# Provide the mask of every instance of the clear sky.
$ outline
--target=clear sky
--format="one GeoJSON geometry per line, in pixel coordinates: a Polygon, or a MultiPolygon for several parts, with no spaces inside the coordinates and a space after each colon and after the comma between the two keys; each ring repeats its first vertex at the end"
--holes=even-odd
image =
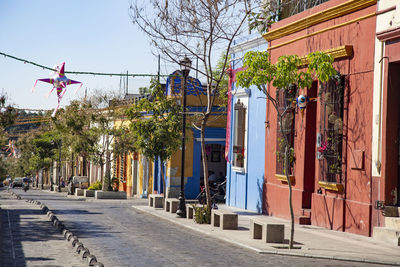
{"type": "MultiPolygon", "coordinates": [[[[0,0],[0,52],[8,54],[51,67],[64,61],[66,71],[83,71],[117,73],[146,73],[157,74],[158,60],[152,53],[148,38],[133,25],[129,16],[130,0],[70,0],[66,1],[42,0],[0,0]]],[[[57,100],[55,92],[48,98],[44,96],[53,88],[50,84],[38,82],[35,93],[30,92],[37,78],[51,78],[51,72],[43,69],[8,58],[0,56],[0,89],[8,95],[10,102],[15,104],[20,108],[28,108],[51,109],[56,106],[57,100]]],[[[61,105],[67,105],[70,100],[83,96],[86,87],[89,93],[95,89],[119,91],[120,77],[66,74],[68,78],[82,82],[83,86],[77,95],[73,95],[77,85],[68,86],[61,105]]],[[[143,78],[129,78],[129,92],[133,93],[139,87],[148,84],[143,78]]],[[[162,64],[161,71],[164,75],[173,71],[174,66],[162,64]]]]}

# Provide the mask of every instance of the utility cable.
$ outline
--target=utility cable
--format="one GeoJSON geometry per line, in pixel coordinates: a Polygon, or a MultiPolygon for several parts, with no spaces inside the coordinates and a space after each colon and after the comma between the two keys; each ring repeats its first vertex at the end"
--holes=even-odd
{"type": "MultiPolygon", "coordinates": [[[[109,73],[91,72],[71,71],[66,71],[64,72],[68,74],[85,75],[89,75],[110,76],[125,76],[123,77],[129,76],[134,78],[135,77],[158,77],[158,74],[133,74],[113,73],[109,73]]],[[[20,58],[1,52],[0,51],[0,55],[2,55],[5,57],[11,58],[18,61],[22,62],[25,64],[30,64],[36,66],[40,68],[45,69],[52,71],[57,71],[54,69],[37,63],[24,59],[20,58]]],[[[160,76],[164,76],[165,77],[169,75],[161,75],[160,73],[160,76]]]]}

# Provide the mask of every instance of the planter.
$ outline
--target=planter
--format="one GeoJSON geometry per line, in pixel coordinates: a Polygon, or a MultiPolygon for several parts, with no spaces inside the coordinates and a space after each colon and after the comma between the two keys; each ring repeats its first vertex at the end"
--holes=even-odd
{"type": "Polygon", "coordinates": [[[87,197],[95,197],[95,194],[96,190],[91,190],[85,189],[84,192],[84,196],[87,197]]]}
{"type": "Polygon", "coordinates": [[[75,191],[75,195],[78,196],[83,196],[84,190],[85,189],[76,188],[75,191]]]}
{"type": "Polygon", "coordinates": [[[126,192],[122,191],[114,192],[116,191],[95,191],[95,199],[127,199],[127,195],[126,192]]]}

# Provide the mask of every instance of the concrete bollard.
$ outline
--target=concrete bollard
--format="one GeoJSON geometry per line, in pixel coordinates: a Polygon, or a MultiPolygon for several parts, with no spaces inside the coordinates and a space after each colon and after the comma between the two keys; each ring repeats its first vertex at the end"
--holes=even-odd
{"type": "Polygon", "coordinates": [[[87,256],[86,259],[89,266],[93,266],[97,261],[96,257],[93,255],[91,254],[87,256]]]}
{"type": "Polygon", "coordinates": [[[42,207],[41,209],[43,213],[47,213],[49,210],[47,206],[42,207]]]}
{"type": "Polygon", "coordinates": [[[90,253],[89,249],[85,248],[83,248],[80,252],[81,257],[84,261],[90,254],[90,253]]]}
{"type": "Polygon", "coordinates": [[[77,242],[74,247],[75,247],[75,252],[79,253],[79,251],[83,248],[83,244],[81,242],[77,242]]]}
{"type": "Polygon", "coordinates": [[[78,244],[79,240],[76,236],[73,235],[70,239],[70,240],[67,241],[71,242],[71,247],[74,248],[77,242],[78,244]]]}
{"type": "Polygon", "coordinates": [[[65,234],[65,238],[68,242],[70,239],[73,235],[73,233],[69,231],[65,234]]]}
{"type": "Polygon", "coordinates": [[[65,239],[67,233],[70,232],[67,228],[66,228],[62,230],[62,234],[65,239]]]}
{"type": "Polygon", "coordinates": [[[66,229],[65,225],[64,225],[61,221],[57,227],[57,229],[61,234],[65,228],[66,229]]]}
{"type": "Polygon", "coordinates": [[[60,226],[61,225],[62,225],[61,221],[58,219],[56,220],[54,220],[53,223],[54,228],[56,228],[58,230],[60,226]]]}
{"type": "Polygon", "coordinates": [[[79,242],[80,243],[78,239],[76,239],[72,241],[71,246],[72,248],[76,248],[76,246],[79,242]]]}
{"type": "Polygon", "coordinates": [[[104,267],[104,266],[101,262],[97,262],[92,266],[99,267],[104,267]]]}
{"type": "Polygon", "coordinates": [[[51,214],[49,218],[49,220],[53,222],[54,220],[58,220],[58,218],[53,214],[51,214]]]}
{"type": "Polygon", "coordinates": [[[72,234],[67,237],[67,241],[71,242],[70,241],[72,242],[73,239],[77,237],[76,236],[72,234]]]}

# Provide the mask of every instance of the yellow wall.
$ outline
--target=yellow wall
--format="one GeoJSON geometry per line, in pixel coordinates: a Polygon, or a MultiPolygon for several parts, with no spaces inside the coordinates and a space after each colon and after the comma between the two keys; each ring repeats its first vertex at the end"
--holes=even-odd
{"type": "MultiPolygon", "coordinates": [[[[185,147],[186,145],[185,158],[185,168],[184,175],[185,177],[189,177],[193,176],[193,131],[189,130],[186,130],[186,140],[185,147]]],[[[171,177],[177,177],[181,176],[181,157],[182,159],[181,147],[178,151],[173,154],[171,158],[167,163],[167,176],[171,177]]]]}
{"type": "Polygon", "coordinates": [[[137,183],[138,191],[137,191],[140,195],[143,191],[143,167],[142,160],[143,156],[141,155],[139,155],[138,165],[139,171],[139,176],[137,178],[137,183]]]}
{"type": "Polygon", "coordinates": [[[153,192],[153,187],[154,189],[153,182],[153,178],[154,174],[153,176],[154,162],[152,161],[150,161],[148,167],[149,165],[149,175],[148,190],[148,194],[152,194],[153,192]]]}
{"type": "Polygon", "coordinates": [[[132,188],[133,184],[132,169],[133,169],[132,162],[132,158],[133,158],[131,153],[129,153],[127,157],[127,173],[126,171],[127,177],[126,184],[127,192],[128,196],[132,196],[132,188]]]}

